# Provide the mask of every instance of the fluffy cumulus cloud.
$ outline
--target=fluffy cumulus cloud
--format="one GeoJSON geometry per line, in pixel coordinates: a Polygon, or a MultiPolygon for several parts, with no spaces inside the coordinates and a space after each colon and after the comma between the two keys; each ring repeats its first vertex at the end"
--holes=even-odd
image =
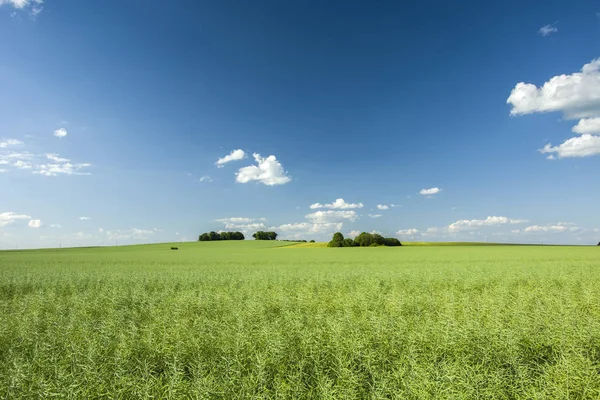
{"type": "Polygon", "coordinates": [[[326,204],[316,203],[310,205],[310,209],[318,209],[322,208],[333,209],[352,209],[361,208],[364,206],[362,202],[356,203],[348,203],[342,198],[337,198],[334,202],[326,204]]]}
{"type": "Polygon", "coordinates": [[[400,230],[396,232],[396,235],[399,236],[414,236],[419,234],[421,232],[417,229],[413,228],[410,229],[400,230]]]}
{"type": "Polygon", "coordinates": [[[213,178],[207,175],[206,175],[199,178],[199,182],[204,182],[208,183],[213,182],[213,178]]]}
{"type": "Polygon", "coordinates": [[[367,215],[371,218],[379,218],[383,216],[382,214],[369,214],[367,215]]]}
{"type": "Polygon", "coordinates": [[[53,134],[55,137],[62,138],[67,136],[67,130],[63,128],[58,128],[60,129],[55,130],[53,134]]]}
{"type": "Polygon", "coordinates": [[[388,210],[390,207],[387,205],[377,205],[377,209],[382,210],[388,210]]]}
{"type": "Polygon", "coordinates": [[[244,159],[246,157],[246,153],[241,149],[236,149],[238,150],[233,150],[227,155],[218,159],[215,164],[219,167],[223,167],[226,163],[233,161],[236,161],[244,159]]]}
{"type": "Polygon", "coordinates": [[[42,225],[42,221],[39,219],[33,219],[29,221],[28,226],[31,228],[40,228],[42,225]]]}
{"type": "Polygon", "coordinates": [[[561,112],[568,119],[591,118],[600,116],[600,71],[600,58],[588,63],[584,65],[581,71],[570,75],[564,75],[555,76],[538,88],[534,84],[521,82],[517,84],[506,101],[512,106],[511,115],[519,115],[544,112],[561,112]]]}
{"type": "Polygon", "coordinates": [[[583,134],[583,135],[569,139],[559,145],[555,146],[548,144],[539,151],[543,154],[550,154],[547,159],[554,159],[555,155],[559,158],[586,157],[596,155],[600,155],[600,136],[587,134],[583,134]]]}
{"type": "Polygon", "coordinates": [[[572,129],[573,132],[579,134],[589,134],[600,133],[600,118],[589,118],[585,119],[581,119],[572,129]]]}
{"type": "Polygon", "coordinates": [[[541,35],[545,37],[548,36],[553,33],[558,32],[558,30],[553,24],[549,24],[540,28],[538,32],[541,35]]]}
{"type": "Polygon", "coordinates": [[[79,220],[85,221],[87,220],[91,220],[91,217],[84,216],[80,216],[82,217],[79,217],[79,220]]]}
{"type": "Polygon", "coordinates": [[[442,189],[436,187],[432,187],[434,188],[424,189],[420,190],[419,194],[429,196],[435,195],[439,193],[442,189]]]}
{"type": "Polygon", "coordinates": [[[584,65],[581,71],[568,75],[563,74],[552,78],[540,87],[530,83],[519,82],[512,91],[506,102],[512,106],[511,115],[520,115],[547,112],[561,112],[565,119],[579,119],[578,123],[572,128],[573,133],[582,135],[567,140],[561,144],[554,146],[549,143],[539,151],[543,154],[549,154],[548,159],[591,156],[600,154],[600,136],[594,134],[600,133],[600,58],[584,65]]]}
{"type": "Polygon", "coordinates": [[[31,216],[23,214],[19,214],[12,212],[4,212],[0,213],[0,227],[3,227],[12,224],[17,221],[22,220],[30,220],[31,216]]]}
{"type": "Polygon", "coordinates": [[[285,184],[291,181],[291,179],[287,174],[282,165],[273,154],[265,158],[262,157],[257,153],[252,154],[257,164],[241,168],[240,168],[236,175],[236,181],[240,183],[247,183],[252,181],[256,181],[269,186],[285,184]]]}

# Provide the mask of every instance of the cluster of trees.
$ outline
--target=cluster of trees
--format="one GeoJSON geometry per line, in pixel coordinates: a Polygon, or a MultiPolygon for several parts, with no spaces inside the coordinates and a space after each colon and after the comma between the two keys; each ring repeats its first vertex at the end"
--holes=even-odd
{"type": "Polygon", "coordinates": [[[255,233],[251,236],[256,240],[276,240],[276,239],[278,235],[277,233],[272,231],[267,232],[261,231],[259,231],[255,233]]]}
{"type": "Polygon", "coordinates": [[[199,236],[199,241],[207,241],[230,240],[244,240],[245,238],[242,232],[221,232],[219,233],[212,231],[208,233],[204,233],[199,236]]]}
{"type": "Polygon", "coordinates": [[[395,238],[385,238],[378,234],[372,234],[364,232],[357,236],[354,240],[350,238],[344,239],[343,234],[338,232],[333,235],[332,240],[328,243],[328,247],[357,247],[380,246],[402,246],[401,242],[395,238]]]}
{"type": "MultiPolygon", "coordinates": [[[[282,241],[293,242],[297,242],[306,243],[309,241],[305,240],[301,240],[285,239],[280,240],[282,241]]],[[[315,240],[310,240],[310,243],[315,243],[315,240]]]]}

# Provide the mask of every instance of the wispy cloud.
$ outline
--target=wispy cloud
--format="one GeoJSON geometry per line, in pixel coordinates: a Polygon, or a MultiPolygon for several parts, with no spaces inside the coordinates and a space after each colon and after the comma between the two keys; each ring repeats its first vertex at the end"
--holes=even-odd
{"type": "Polygon", "coordinates": [[[555,24],[549,24],[540,28],[538,32],[541,36],[545,37],[548,36],[553,33],[558,32],[558,29],[553,25],[555,24]]]}

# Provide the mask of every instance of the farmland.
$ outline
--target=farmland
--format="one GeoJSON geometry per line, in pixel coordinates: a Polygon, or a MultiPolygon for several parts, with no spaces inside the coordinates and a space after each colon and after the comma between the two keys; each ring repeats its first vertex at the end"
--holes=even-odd
{"type": "Polygon", "coordinates": [[[600,249],[595,247],[490,246],[417,246],[335,249],[323,248],[323,244],[292,244],[284,242],[243,241],[168,244],[137,246],[0,252],[0,398],[64,397],[69,398],[332,398],[599,398],[600,388],[600,249]]]}

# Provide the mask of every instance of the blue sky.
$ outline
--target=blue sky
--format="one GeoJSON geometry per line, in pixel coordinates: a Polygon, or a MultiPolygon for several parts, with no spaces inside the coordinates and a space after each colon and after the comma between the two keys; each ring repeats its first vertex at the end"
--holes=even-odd
{"type": "Polygon", "coordinates": [[[242,2],[134,1],[0,0],[0,244],[0,248],[73,246],[193,240],[203,231],[275,229],[284,238],[327,240],[333,232],[376,231],[405,240],[465,240],[510,242],[596,244],[600,239],[600,39],[600,4],[596,1],[433,1],[420,5],[399,2],[277,1],[242,2]]]}

